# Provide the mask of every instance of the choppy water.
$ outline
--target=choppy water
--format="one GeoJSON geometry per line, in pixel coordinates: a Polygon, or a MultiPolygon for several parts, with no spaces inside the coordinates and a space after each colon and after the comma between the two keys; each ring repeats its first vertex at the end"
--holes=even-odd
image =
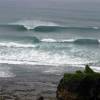
{"type": "Polygon", "coordinates": [[[99,56],[100,50],[100,17],[99,2],[73,2],[67,2],[63,0],[62,2],[58,1],[48,1],[39,3],[40,1],[38,0],[37,2],[30,0],[28,2],[24,0],[23,1],[16,1],[18,0],[10,1],[11,0],[5,1],[1,0],[0,3],[0,63],[17,64],[21,64],[42,65],[80,65],[87,64],[96,65],[96,66],[100,65],[100,54],[99,56]]]}

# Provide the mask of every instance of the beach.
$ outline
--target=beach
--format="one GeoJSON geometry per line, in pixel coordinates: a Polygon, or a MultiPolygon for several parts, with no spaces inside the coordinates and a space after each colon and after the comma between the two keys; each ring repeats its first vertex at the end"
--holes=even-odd
{"type": "MultiPolygon", "coordinates": [[[[0,66],[7,66],[6,70],[9,66],[11,69],[10,68],[9,73],[8,78],[7,76],[4,76],[8,74],[7,73],[3,74],[2,73],[2,77],[0,77],[0,96],[4,96],[5,100],[11,99],[12,100],[16,100],[17,97],[18,99],[19,100],[35,100],[39,97],[42,96],[46,99],[44,100],[56,100],[56,94],[57,86],[60,80],[63,76],[63,71],[62,74],[59,70],[59,73],[57,70],[53,70],[52,66],[45,66],[33,65],[35,66],[29,65],[19,65],[9,64],[11,65],[7,64],[1,64],[0,66]],[[48,67],[48,70],[51,67],[52,69],[51,73],[50,70],[47,72],[42,72],[48,67]],[[13,76],[9,76],[9,75],[12,75],[13,76]]],[[[81,68],[76,68],[66,67],[66,70],[65,71],[71,72],[72,70],[74,71],[78,69],[83,69],[81,68]]],[[[1,71],[0,73],[1,75],[1,71]]]]}

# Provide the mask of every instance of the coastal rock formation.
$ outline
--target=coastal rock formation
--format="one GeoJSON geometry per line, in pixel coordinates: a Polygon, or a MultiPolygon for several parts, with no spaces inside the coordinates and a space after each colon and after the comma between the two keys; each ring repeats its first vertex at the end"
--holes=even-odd
{"type": "Polygon", "coordinates": [[[100,100],[100,73],[97,73],[95,72],[91,69],[90,68],[87,64],[86,66],[85,69],[82,73],[82,71],[77,71],[74,73],[65,73],[63,78],[61,80],[57,88],[57,90],[56,94],[57,100],[100,100]]]}

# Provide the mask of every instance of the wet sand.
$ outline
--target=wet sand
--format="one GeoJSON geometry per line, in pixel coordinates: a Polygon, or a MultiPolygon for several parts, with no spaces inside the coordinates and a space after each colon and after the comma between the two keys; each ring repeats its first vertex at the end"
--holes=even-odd
{"type": "Polygon", "coordinates": [[[59,82],[62,77],[64,72],[70,72],[76,70],[77,68],[70,67],[66,67],[66,66],[62,68],[66,68],[62,71],[60,67],[59,65],[59,67],[55,66],[54,67],[50,66],[44,66],[22,65],[13,65],[5,64],[1,64],[0,66],[5,68],[6,70],[8,67],[8,72],[11,73],[12,76],[9,77],[9,75],[5,77],[1,77],[0,80],[0,96],[3,96],[4,98],[4,100],[35,100],[39,97],[42,96],[46,99],[44,100],[56,100],[56,92],[57,86],[59,82]],[[50,69],[52,69],[51,71],[50,73],[50,69]],[[58,68],[59,70],[56,69],[58,68]]]}

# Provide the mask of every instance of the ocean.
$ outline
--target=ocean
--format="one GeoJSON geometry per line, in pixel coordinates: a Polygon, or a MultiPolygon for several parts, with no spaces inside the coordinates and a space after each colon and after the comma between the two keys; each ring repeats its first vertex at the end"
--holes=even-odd
{"type": "MultiPolygon", "coordinates": [[[[55,73],[54,69],[56,68],[60,71],[64,71],[63,67],[61,70],[61,66],[84,66],[82,65],[88,64],[92,66],[95,66],[95,69],[99,69],[100,61],[100,5],[99,7],[100,3],[99,1],[94,2],[92,1],[78,1],[76,0],[76,2],[70,1],[69,2],[64,0],[63,1],[51,0],[36,0],[6,0],[0,0],[0,62],[2,66],[0,66],[1,71],[0,72],[1,77],[7,75],[5,76],[9,76],[7,73],[9,69],[9,66],[8,69],[4,67],[3,68],[3,64],[26,65],[38,65],[57,66],[52,69],[48,68],[46,68],[50,71],[55,73]]],[[[9,75],[11,76],[12,74],[9,75]]]]}

